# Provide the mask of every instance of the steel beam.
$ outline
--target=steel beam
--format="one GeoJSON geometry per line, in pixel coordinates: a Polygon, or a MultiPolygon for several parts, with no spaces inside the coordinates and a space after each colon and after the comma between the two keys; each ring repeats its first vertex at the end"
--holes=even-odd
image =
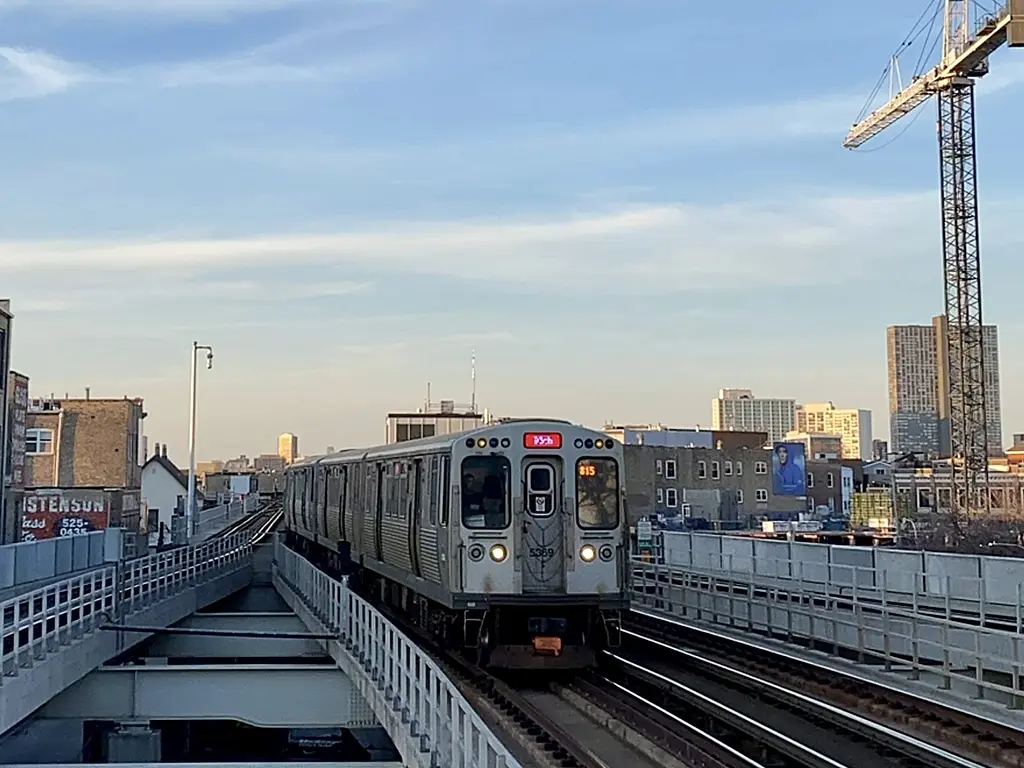
{"type": "Polygon", "coordinates": [[[188,617],[172,629],[180,631],[159,634],[150,641],[146,651],[146,656],[159,657],[204,659],[209,658],[256,658],[271,659],[325,657],[326,653],[321,642],[310,637],[297,637],[310,634],[304,624],[294,614],[286,613],[198,613],[188,617]],[[219,632],[235,633],[249,631],[253,636],[226,635],[218,636],[219,632]]]}
{"type": "Polygon", "coordinates": [[[325,665],[230,665],[101,667],[49,702],[39,713],[40,717],[122,721],[139,720],[178,720],[233,719],[256,726],[289,728],[320,727],[360,728],[378,726],[374,718],[367,716],[365,703],[347,676],[333,664],[325,665]]]}

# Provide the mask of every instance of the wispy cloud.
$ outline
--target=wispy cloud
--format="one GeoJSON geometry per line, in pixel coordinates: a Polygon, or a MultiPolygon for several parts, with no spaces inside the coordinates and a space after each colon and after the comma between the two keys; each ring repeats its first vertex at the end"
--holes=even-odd
{"type": "Polygon", "coordinates": [[[100,79],[98,73],[85,66],[70,62],[42,51],[20,48],[0,47],[0,101],[42,97],[63,92],[83,83],[100,79]]]}
{"type": "Polygon", "coordinates": [[[317,265],[337,271],[354,268],[376,274],[419,275],[493,283],[536,290],[584,290],[616,294],[705,289],[834,284],[857,278],[898,251],[911,261],[916,254],[928,259],[934,246],[934,194],[929,192],[882,196],[817,196],[794,200],[713,205],[684,204],[639,206],[590,214],[528,219],[414,223],[382,222],[376,226],[333,233],[163,241],[158,239],[121,242],[0,242],[0,267],[9,274],[41,277],[56,272],[94,275],[99,270],[126,275],[184,275],[194,282],[196,271],[245,267],[251,276],[282,266],[317,265]]]}
{"type": "Polygon", "coordinates": [[[161,87],[181,87],[215,85],[263,85],[306,82],[321,82],[360,81],[375,78],[397,69],[400,63],[400,58],[383,52],[346,56],[331,56],[312,63],[293,63],[270,60],[255,54],[242,56],[191,61],[183,63],[158,64],[140,68],[128,75],[141,82],[150,81],[161,87]]]}
{"type": "Polygon", "coordinates": [[[986,95],[996,93],[1024,84],[1024,62],[1008,60],[1004,58],[992,65],[992,69],[989,75],[978,81],[977,89],[979,94],[986,95]]]}
{"type": "MultiPolygon", "coordinates": [[[[219,18],[276,11],[296,6],[322,4],[325,0],[0,0],[0,12],[30,9],[34,11],[59,11],[63,13],[99,13],[150,16],[157,15],[179,17],[219,18]]],[[[332,0],[336,3],[346,0],[332,0]]]]}
{"type": "Polygon", "coordinates": [[[328,82],[361,81],[383,76],[400,68],[402,59],[386,52],[327,57],[310,63],[276,62],[265,55],[254,53],[245,55],[150,64],[130,68],[102,71],[84,64],[66,60],[44,51],[0,46],[0,102],[57,95],[85,84],[110,84],[160,88],[176,88],[202,86],[231,86],[264,85],[306,82],[328,82]]]}

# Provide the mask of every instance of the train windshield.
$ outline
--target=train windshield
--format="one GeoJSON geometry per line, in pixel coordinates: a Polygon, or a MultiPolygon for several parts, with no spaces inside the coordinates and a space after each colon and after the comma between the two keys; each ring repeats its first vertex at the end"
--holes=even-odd
{"type": "Polygon", "coordinates": [[[615,529],[619,522],[619,485],[616,460],[608,458],[586,458],[578,460],[576,476],[577,518],[580,527],[586,529],[615,529]]]}
{"type": "Polygon", "coordinates": [[[462,500],[462,523],[464,527],[475,529],[505,529],[509,523],[510,500],[509,498],[511,467],[508,459],[498,456],[474,456],[463,459],[461,492],[462,500]]]}

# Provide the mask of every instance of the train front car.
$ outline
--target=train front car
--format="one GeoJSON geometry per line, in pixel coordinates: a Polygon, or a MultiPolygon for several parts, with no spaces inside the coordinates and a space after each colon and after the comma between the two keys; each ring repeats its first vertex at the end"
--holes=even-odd
{"type": "Polygon", "coordinates": [[[452,509],[459,510],[465,638],[475,638],[480,663],[499,668],[584,668],[595,664],[598,649],[619,645],[620,612],[628,608],[622,445],[603,434],[561,421],[508,422],[471,433],[454,444],[451,464],[461,480],[453,489],[452,509]]]}

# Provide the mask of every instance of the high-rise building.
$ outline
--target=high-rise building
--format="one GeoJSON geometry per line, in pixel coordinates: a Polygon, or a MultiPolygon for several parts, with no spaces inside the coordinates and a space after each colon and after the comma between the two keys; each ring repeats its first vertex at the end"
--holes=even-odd
{"type": "Polygon", "coordinates": [[[784,440],[786,434],[796,428],[796,399],[774,398],[756,398],[750,389],[721,389],[718,397],[712,400],[712,426],[713,430],[732,431],[765,432],[771,442],[784,440]]]}
{"type": "MultiPolygon", "coordinates": [[[[898,454],[914,452],[947,456],[951,450],[949,424],[949,374],[947,364],[948,335],[944,316],[937,316],[930,325],[912,325],[890,326],[887,330],[887,346],[891,450],[898,454]]],[[[996,326],[984,326],[983,333],[985,361],[986,409],[990,454],[999,455],[1003,452],[1002,439],[998,339],[996,326]]]]}
{"type": "Polygon", "coordinates": [[[299,457],[298,438],[295,434],[285,433],[279,436],[278,441],[278,455],[289,465],[295,461],[299,457]]]}
{"type": "Polygon", "coordinates": [[[867,459],[871,457],[872,432],[871,411],[861,409],[838,409],[830,402],[812,404],[798,405],[796,410],[797,430],[804,433],[838,435],[842,438],[841,459],[867,459]]]}
{"type": "MultiPolygon", "coordinates": [[[[1002,456],[1004,452],[1002,433],[998,342],[997,326],[987,324],[983,329],[982,338],[984,361],[984,380],[986,403],[985,408],[989,456],[1002,456]]],[[[932,318],[936,337],[937,359],[938,407],[940,449],[941,455],[950,455],[952,450],[950,426],[951,413],[950,392],[950,376],[947,353],[951,334],[945,315],[932,318]]]]}

